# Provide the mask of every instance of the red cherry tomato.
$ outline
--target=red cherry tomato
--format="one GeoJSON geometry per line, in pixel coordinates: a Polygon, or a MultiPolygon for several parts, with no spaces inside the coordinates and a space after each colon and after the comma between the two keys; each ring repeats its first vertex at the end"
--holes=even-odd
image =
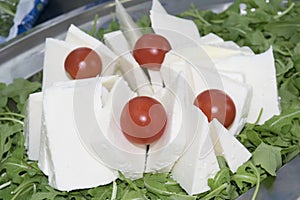
{"type": "Polygon", "coordinates": [[[210,121],[214,118],[215,118],[227,128],[233,123],[236,114],[236,110],[235,105],[232,99],[224,92],[220,90],[216,89],[209,89],[211,90],[206,90],[198,95],[194,101],[194,105],[201,109],[203,113],[207,116],[208,120],[209,121],[210,121]]]}
{"type": "Polygon", "coordinates": [[[162,104],[156,100],[150,97],[144,96],[139,96],[130,100],[124,107],[121,113],[120,123],[122,131],[128,140],[134,143],[145,144],[149,144],[159,139],[163,134],[165,130],[167,122],[167,114],[162,104]]]}
{"type": "Polygon", "coordinates": [[[85,47],[82,47],[75,49],[69,53],[65,60],[65,64],[64,62],[65,69],[70,75],[73,79],[79,79],[95,77],[100,74],[101,74],[102,68],[102,63],[101,59],[97,53],[93,50],[89,48],[85,47]]]}
{"type": "Polygon", "coordinates": [[[150,33],[152,34],[145,34],[140,38],[139,38],[134,47],[133,54],[133,55],[135,59],[139,64],[142,67],[154,70],[159,70],[164,59],[166,53],[171,50],[171,46],[167,39],[164,37],[160,35],[150,33]]]}

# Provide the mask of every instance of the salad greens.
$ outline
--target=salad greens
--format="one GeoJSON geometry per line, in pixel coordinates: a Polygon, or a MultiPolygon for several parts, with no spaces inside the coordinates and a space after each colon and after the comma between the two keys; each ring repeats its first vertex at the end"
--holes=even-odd
{"type": "Polygon", "coordinates": [[[7,37],[9,33],[10,28],[12,27],[13,23],[14,16],[16,12],[16,10],[19,0],[1,0],[0,3],[0,36],[5,37],[7,37]]]}
{"type": "MultiPolygon", "coordinates": [[[[240,167],[234,175],[230,170],[223,157],[218,157],[220,170],[213,179],[207,180],[211,190],[202,194],[189,197],[174,180],[167,174],[145,174],[143,178],[133,181],[120,174],[120,178],[111,184],[90,189],[67,192],[57,191],[49,186],[47,178],[39,169],[36,162],[28,160],[24,146],[23,125],[26,101],[30,93],[40,91],[42,85],[37,81],[30,81],[22,79],[17,79],[9,85],[0,83],[0,199],[58,200],[62,199],[83,200],[121,199],[125,200],[138,199],[188,199],[214,199],[218,200],[225,199],[234,199],[257,185],[253,198],[255,198],[261,181],[268,176],[276,176],[276,170],[300,153],[300,66],[300,2],[287,2],[284,6],[280,0],[276,0],[268,2],[261,0],[238,0],[223,12],[218,14],[211,11],[201,11],[193,6],[188,10],[180,15],[181,17],[190,18],[196,23],[202,36],[211,32],[220,36],[225,40],[231,40],[242,46],[248,46],[258,53],[264,52],[272,45],[274,54],[277,74],[278,89],[280,97],[281,115],[270,118],[264,125],[247,124],[241,133],[237,137],[240,141],[252,154],[252,158],[240,167]],[[240,15],[240,6],[241,2],[247,14],[240,15]]],[[[114,19],[106,30],[101,28],[97,30],[93,27],[90,33],[101,40],[104,33],[120,29],[118,24],[114,19]]],[[[149,26],[149,18],[144,17],[137,23],[142,26],[149,26]]]]}

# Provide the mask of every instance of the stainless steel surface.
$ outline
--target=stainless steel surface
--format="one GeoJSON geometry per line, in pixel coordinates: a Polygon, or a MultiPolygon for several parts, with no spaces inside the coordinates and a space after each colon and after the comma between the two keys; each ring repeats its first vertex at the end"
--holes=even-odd
{"type": "MultiPolygon", "coordinates": [[[[98,14],[99,18],[99,22],[98,26],[106,27],[113,17],[112,13],[115,11],[114,1],[109,1],[109,2],[92,7],[88,6],[84,6],[80,8],[46,22],[36,27],[24,35],[16,38],[3,46],[0,50],[0,82],[10,83],[15,78],[19,77],[28,78],[42,69],[44,49],[44,42],[46,37],[63,38],[70,24],[74,24],[80,27],[88,30],[91,26],[95,15],[98,14]]],[[[200,9],[210,9],[216,12],[222,11],[228,7],[233,0],[194,0],[178,1],[162,0],[161,2],[168,12],[172,14],[177,14],[189,8],[192,2],[200,9]]],[[[138,19],[149,12],[151,5],[151,0],[126,0],[122,2],[134,19],[138,19]]]]}
{"type": "MultiPolygon", "coordinates": [[[[278,170],[276,177],[268,177],[262,181],[259,190],[256,200],[300,200],[300,154],[298,156],[278,170]]],[[[250,200],[254,192],[255,188],[253,188],[246,193],[240,196],[237,200],[250,200]]]]}

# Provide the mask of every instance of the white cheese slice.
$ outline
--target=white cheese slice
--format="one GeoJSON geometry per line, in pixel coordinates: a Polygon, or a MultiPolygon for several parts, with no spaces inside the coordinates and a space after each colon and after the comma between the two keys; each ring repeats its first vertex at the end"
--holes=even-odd
{"type": "Polygon", "coordinates": [[[39,156],[40,142],[41,127],[42,111],[42,104],[43,94],[42,92],[38,92],[29,95],[28,102],[26,110],[26,114],[24,131],[25,139],[25,145],[27,149],[28,158],[31,160],[38,160],[39,156]]]}
{"type": "Polygon", "coordinates": [[[121,31],[114,31],[116,32],[111,32],[104,35],[105,43],[117,56],[117,59],[120,64],[120,68],[119,68],[124,78],[128,83],[130,87],[133,91],[135,91],[140,95],[145,95],[145,94],[149,95],[153,94],[153,88],[152,88],[148,78],[145,73],[141,68],[132,55],[131,52],[129,45],[124,35],[121,31]]]}
{"type": "Polygon", "coordinates": [[[39,143],[40,148],[39,152],[38,165],[41,170],[44,174],[48,176],[48,182],[51,183],[53,182],[54,176],[53,167],[53,163],[51,157],[51,153],[49,147],[49,142],[47,134],[47,130],[46,126],[45,119],[43,112],[42,111],[42,115],[41,119],[42,123],[40,137],[40,145],[39,143]]]}
{"type": "Polygon", "coordinates": [[[221,75],[226,76],[226,77],[239,82],[245,83],[245,75],[243,73],[230,71],[221,70],[217,70],[219,71],[221,75]]]}
{"type": "Polygon", "coordinates": [[[117,18],[119,21],[121,30],[122,30],[129,43],[129,47],[130,46],[132,50],[136,42],[142,35],[142,33],[140,29],[135,23],[131,17],[121,3],[117,0],[115,0],[116,6],[116,12],[117,18]]]}
{"type": "Polygon", "coordinates": [[[89,35],[75,26],[71,25],[68,30],[66,38],[66,42],[77,45],[78,46],[88,47],[94,50],[99,54],[102,61],[102,75],[113,75],[118,70],[117,66],[119,64],[115,61],[117,57],[111,50],[100,41],[97,39],[89,35]]]}
{"type": "Polygon", "coordinates": [[[85,87],[77,88],[74,94],[76,103],[75,101],[74,111],[79,110],[77,115],[75,117],[78,133],[83,144],[93,157],[103,164],[112,169],[120,171],[128,178],[133,179],[141,178],[143,174],[145,166],[146,150],[146,145],[137,145],[130,142],[126,139],[120,128],[120,117],[123,106],[127,103],[130,98],[136,96],[136,93],[132,91],[121,76],[116,82],[107,97],[104,106],[99,100],[102,96],[100,88],[101,83],[92,83],[97,85],[87,87],[90,88],[94,88],[94,90],[88,89],[85,87]],[[89,127],[87,129],[87,123],[89,127]]]}
{"type": "Polygon", "coordinates": [[[237,171],[238,167],[242,165],[244,163],[249,160],[252,154],[238,141],[235,137],[228,133],[228,130],[221,124],[216,120],[215,119],[210,122],[210,133],[212,141],[214,145],[215,154],[219,156],[223,156],[232,172],[234,173],[237,171]]]}
{"type": "Polygon", "coordinates": [[[215,45],[201,45],[200,43],[201,48],[203,48],[206,53],[215,61],[222,61],[222,59],[233,56],[240,55],[254,55],[254,53],[250,50],[249,52],[248,49],[237,48],[233,46],[230,46],[230,41],[227,42],[224,42],[218,45],[214,44],[215,45]],[[228,46],[225,45],[229,44],[228,46]]]}
{"type": "Polygon", "coordinates": [[[274,115],[278,115],[280,113],[277,87],[276,74],[272,49],[269,50],[261,54],[249,56],[237,56],[226,58],[215,63],[218,70],[223,70],[240,72],[245,75],[245,82],[252,86],[253,94],[248,115],[247,122],[254,123],[258,118],[261,108],[263,111],[258,123],[258,124],[262,124],[274,115]]]}
{"type": "Polygon", "coordinates": [[[233,135],[237,135],[242,129],[245,123],[246,123],[247,115],[249,109],[252,92],[250,86],[244,83],[232,80],[231,78],[228,78],[220,73],[216,70],[211,67],[206,67],[202,68],[202,65],[197,64],[193,63],[193,60],[185,59],[184,54],[178,54],[168,53],[162,66],[161,71],[165,84],[173,84],[176,77],[179,73],[182,73],[190,87],[194,93],[194,97],[192,102],[192,105],[196,96],[205,90],[210,89],[218,89],[223,91],[229,95],[233,100],[235,104],[236,108],[236,116],[234,121],[229,128],[229,132],[233,135]]]}
{"type": "Polygon", "coordinates": [[[50,86],[54,83],[60,81],[66,81],[71,79],[65,70],[64,65],[65,60],[67,56],[71,51],[77,47],[76,45],[69,44],[64,41],[59,40],[50,38],[46,38],[45,49],[44,61],[43,70],[43,81],[42,90],[44,90],[50,86]]]}
{"type": "Polygon", "coordinates": [[[224,42],[224,40],[220,37],[213,33],[210,33],[204,36],[201,36],[198,41],[199,43],[207,45],[214,44],[219,44],[224,42]]]}
{"type": "Polygon", "coordinates": [[[158,0],[152,0],[152,4],[151,11],[157,12],[163,14],[168,14],[167,12],[158,0]]]}
{"type": "Polygon", "coordinates": [[[254,55],[254,53],[250,48],[246,46],[240,47],[235,43],[232,41],[225,41],[221,38],[213,33],[209,33],[209,34],[199,38],[198,43],[202,48],[204,48],[207,53],[208,54],[214,59],[218,58],[219,59],[230,56],[231,55],[254,55]]]}
{"type": "Polygon", "coordinates": [[[158,99],[164,106],[168,115],[167,121],[167,125],[164,133],[160,139],[154,143],[150,144],[148,153],[147,157],[146,172],[169,172],[171,168],[176,161],[183,153],[187,145],[191,143],[192,138],[194,138],[196,128],[196,124],[191,121],[189,117],[190,113],[188,108],[192,105],[190,101],[193,101],[193,91],[189,87],[183,76],[179,75],[175,79],[176,84],[171,85],[167,85],[162,89],[156,93],[154,97],[158,99]]]}
{"type": "Polygon", "coordinates": [[[195,45],[195,41],[197,41],[200,37],[199,31],[198,31],[197,27],[192,20],[185,19],[170,15],[165,11],[164,12],[162,5],[158,2],[160,1],[154,0],[150,12],[151,26],[155,33],[159,34],[167,38],[170,43],[173,50],[176,49],[195,45]]]}
{"type": "Polygon", "coordinates": [[[152,87],[155,92],[160,90],[163,86],[163,80],[161,74],[159,70],[154,70],[148,69],[147,72],[148,70],[149,79],[150,77],[152,87]]]}
{"type": "MultiPolygon", "coordinates": [[[[45,129],[44,130],[47,137],[46,145],[48,143],[49,152],[48,159],[50,158],[51,165],[50,166],[52,174],[49,178],[49,184],[59,190],[63,190],[68,191],[76,189],[80,189],[93,187],[110,183],[118,177],[117,172],[102,164],[92,156],[82,144],[75,118],[79,115],[81,110],[85,110],[85,106],[79,107],[81,108],[76,107],[76,96],[74,96],[75,91],[82,88],[89,90],[89,83],[95,81],[95,79],[85,79],[87,80],[65,82],[56,84],[44,91],[43,109],[43,113],[45,129]],[[79,109],[74,110],[74,107],[79,109]]],[[[90,130],[94,125],[91,120],[91,124],[86,124],[86,129],[90,130]]]]}
{"type": "Polygon", "coordinates": [[[208,185],[208,178],[213,178],[219,170],[218,163],[213,148],[213,144],[210,137],[208,123],[206,118],[200,110],[193,106],[189,108],[191,110],[190,115],[188,119],[195,123],[197,126],[195,137],[192,142],[182,156],[178,160],[175,165],[171,173],[173,177],[188,194],[192,195],[208,191],[210,188],[208,185]]]}

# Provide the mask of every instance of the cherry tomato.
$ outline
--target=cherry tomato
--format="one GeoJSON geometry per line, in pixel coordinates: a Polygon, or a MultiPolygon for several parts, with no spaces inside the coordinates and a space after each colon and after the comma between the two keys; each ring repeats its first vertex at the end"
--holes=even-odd
{"type": "Polygon", "coordinates": [[[233,123],[236,113],[236,108],[234,103],[232,99],[226,93],[221,90],[215,89],[209,89],[211,90],[206,90],[199,94],[196,98],[194,102],[194,105],[201,109],[203,113],[207,116],[208,120],[209,121],[210,121],[214,118],[215,118],[227,128],[233,123]]]}
{"type": "Polygon", "coordinates": [[[134,143],[145,144],[149,144],[159,139],[163,134],[165,130],[167,122],[167,114],[162,104],[158,101],[150,97],[144,96],[139,96],[129,100],[122,110],[121,114],[120,123],[122,131],[128,140],[134,143]]]}
{"type": "Polygon", "coordinates": [[[101,59],[97,53],[93,50],[89,48],[85,47],[81,47],[76,49],[75,49],[69,53],[65,60],[64,67],[65,65],[65,69],[73,79],[79,79],[95,77],[100,74],[101,74],[102,68],[102,63],[101,59]]]}
{"type": "Polygon", "coordinates": [[[164,37],[160,35],[151,33],[152,34],[145,34],[140,38],[137,41],[134,47],[133,54],[133,55],[135,59],[139,64],[142,67],[154,70],[159,70],[164,59],[166,53],[171,50],[171,46],[167,39],[164,37]]]}

